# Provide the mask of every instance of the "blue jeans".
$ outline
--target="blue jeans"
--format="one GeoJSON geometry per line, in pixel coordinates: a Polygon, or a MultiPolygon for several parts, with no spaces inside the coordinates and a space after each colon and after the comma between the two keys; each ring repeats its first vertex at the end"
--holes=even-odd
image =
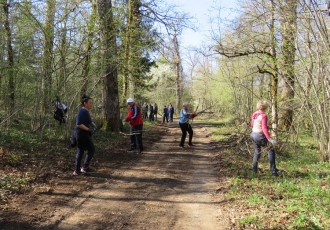
{"type": "Polygon", "coordinates": [[[263,133],[256,133],[252,132],[250,136],[252,140],[254,147],[253,167],[253,171],[256,172],[258,171],[258,162],[260,158],[261,154],[261,148],[263,147],[267,147],[267,151],[270,165],[270,171],[274,174],[277,170],[275,162],[275,151],[273,147],[271,146],[266,146],[268,145],[268,141],[263,133]]]}

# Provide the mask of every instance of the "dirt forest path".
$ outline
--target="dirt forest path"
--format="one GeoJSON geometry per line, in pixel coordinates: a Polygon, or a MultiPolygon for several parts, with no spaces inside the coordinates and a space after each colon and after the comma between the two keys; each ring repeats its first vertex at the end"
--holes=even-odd
{"type": "Polygon", "coordinates": [[[168,125],[167,132],[157,143],[146,143],[144,154],[137,157],[137,161],[123,166],[111,171],[105,167],[87,177],[80,176],[72,179],[77,181],[66,182],[68,187],[73,185],[69,183],[83,184],[86,188],[75,195],[55,188],[45,192],[53,201],[47,203],[57,208],[51,212],[49,207],[35,206],[39,210],[43,208],[49,217],[38,223],[38,229],[135,229],[175,229],[179,230],[190,229],[203,229],[207,230],[218,229],[228,229],[229,219],[221,207],[221,203],[225,202],[223,195],[218,192],[221,185],[217,175],[213,148],[207,130],[198,124],[194,124],[194,147],[182,149],[178,147],[178,140],[181,134],[176,121],[168,125]],[[98,182],[89,185],[88,181],[94,179],[98,182]]]}

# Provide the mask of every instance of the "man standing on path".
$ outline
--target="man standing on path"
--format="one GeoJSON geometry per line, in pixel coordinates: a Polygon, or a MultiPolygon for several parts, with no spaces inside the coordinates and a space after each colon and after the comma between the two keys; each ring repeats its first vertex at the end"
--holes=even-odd
{"type": "Polygon", "coordinates": [[[155,119],[157,122],[158,108],[158,107],[156,103],[154,105],[154,113],[155,119]]]}
{"type": "Polygon", "coordinates": [[[179,146],[182,148],[184,148],[185,138],[186,140],[187,131],[189,134],[189,139],[188,146],[193,146],[192,141],[193,136],[193,132],[190,122],[189,124],[189,119],[196,117],[198,115],[195,113],[190,113],[189,110],[189,104],[186,102],[185,102],[181,111],[180,112],[180,116],[179,125],[181,129],[182,133],[180,144],[179,146]]]}
{"type": "Polygon", "coordinates": [[[149,111],[150,109],[149,117],[149,121],[154,121],[154,109],[152,104],[150,103],[149,109],[150,107],[149,111]]]}
{"type": "Polygon", "coordinates": [[[130,98],[126,101],[129,106],[128,114],[125,120],[125,121],[130,122],[130,134],[131,138],[130,139],[131,143],[129,151],[133,151],[138,148],[138,153],[142,155],[143,148],[142,139],[143,119],[141,111],[141,109],[134,101],[134,99],[130,98]]]}
{"type": "Polygon", "coordinates": [[[169,118],[170,122],[173,122],[174,108],[170,102],[169,104],[168,110],[169,112],[169,118]]]}
{"type": "Polygon", "coordinates": [[[168,122],[169,113],[168,108],[165,104],[163,111],[163,123],[165,123],[165,119],[167,124],[168,122]]]}

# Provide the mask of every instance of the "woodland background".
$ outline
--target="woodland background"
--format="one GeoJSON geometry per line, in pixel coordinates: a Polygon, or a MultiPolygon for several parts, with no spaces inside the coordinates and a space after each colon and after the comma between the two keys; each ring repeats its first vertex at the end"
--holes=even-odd
{"type": "MultiPolygon", "coordinates": [[[[29,128],[27,132],[37,133],[41,139],[46,131],[58,126],[53,117],[53,108],[52,101],[58,98],[68,105],[68,121],[65,129],[56,130],[64,133],[68,136],[73,125],[81,96],[86,93],[94,99],[95,107],[93,114],[103,129],[117,132],[122,129],[122,118],[126,111],[125,100],[129,97],[133,97],[139,102],[157,103],[160,108],[170,102],[179,110],[183,101],[190,101],[198,111],[209,107],[214,112],[212,117],[229,117],[243,134],[248,131],[247,123],[258,99],[267,99],[271,105],[269,113],[273,136],[283,142],[296,141],[300,135],[308,134],[317,141],[320,161],[330,162],[330,100],[329,53],[330,49],[329,30],[329,10],[327,1],[315,0],[246,0],[241,2],[235,13],[237,17],[229,21],[219,16],[216,21],[210,28],[210,36],[214,42],[211,46],[195,47],[183,51],[180,44],[180,37],[183,30],[194,29],[191,16],[165,1],[145,0],[102,0],[80,1],[50,0],[0,0],[0,101],[1,133],[10,132],[10,127],[14,124],[28,124],[29,128]]],[[[7,145],[1,140],[0,145],[7,145]]]]}

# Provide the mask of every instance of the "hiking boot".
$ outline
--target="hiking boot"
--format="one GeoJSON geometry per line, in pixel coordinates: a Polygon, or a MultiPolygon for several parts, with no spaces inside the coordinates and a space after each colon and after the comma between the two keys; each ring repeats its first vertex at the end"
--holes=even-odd
{"type": "Polygon", "coordinates": [[[81,174],[75,170],[73,173],[74,176],[77,176],[81,174]]]}

